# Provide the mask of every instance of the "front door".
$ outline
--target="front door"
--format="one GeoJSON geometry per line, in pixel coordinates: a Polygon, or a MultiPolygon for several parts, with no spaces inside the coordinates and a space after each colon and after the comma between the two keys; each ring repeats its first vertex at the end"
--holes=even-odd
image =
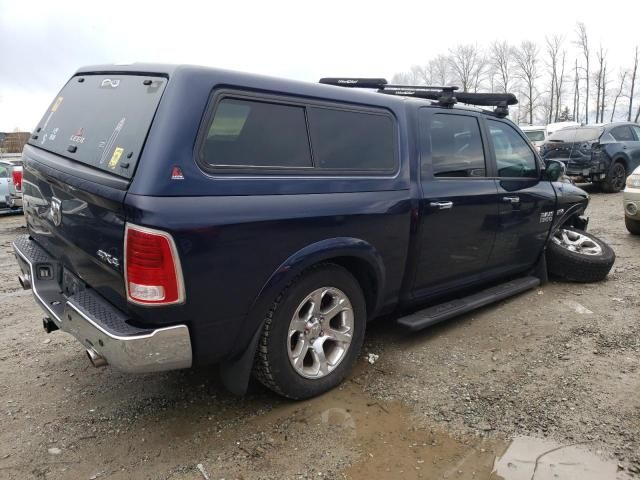
{"type": "Polygon", "coordinates": [[[417,232],[418,244],[417,263],[414,267],[413,295],[418,299],[434,296],[477,281],[486,267],[494,243],[499,212],[497,201],[497,186],[487,170],[486,159],[486,141],[480,127],[480,117],[472,112],[450,112],[431,109],[420,109],[421,160],[420,171],[422,194],[420,202],[420,219],[417,232]]]}
{"type": "Polygon", "coordinates": [[[509,122],[496,119],[487,119],[486,123],[492,160],[495,164],[498,203],[499,207],[499,225],[494,248],[488,263],[488,269],[495,277],[526,270],[534,265],[544,247],[555,212],[556,194],[550,181],[540,180],[540,170],[536,156],[522,134],[509,122]]]}

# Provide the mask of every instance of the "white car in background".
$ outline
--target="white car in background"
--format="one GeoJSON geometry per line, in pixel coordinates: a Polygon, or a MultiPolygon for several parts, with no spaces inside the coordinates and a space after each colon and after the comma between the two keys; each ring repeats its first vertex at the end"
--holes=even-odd
{"type": "Polygon", "coordinates": [[[540,145],[543,144],[547,137],[546,128],[545,126],[520,126],[521,129],[525,134],[534,147],[539,151],[540,145]]]}
{"type": "Polygon", "coordinates": [[[625,223],[626,227],[631,234],[640,235],[640,166],[633,171],[633,173],[626,179],[626,187],[623,193],[623,203],[625,214],[625,223]]]}

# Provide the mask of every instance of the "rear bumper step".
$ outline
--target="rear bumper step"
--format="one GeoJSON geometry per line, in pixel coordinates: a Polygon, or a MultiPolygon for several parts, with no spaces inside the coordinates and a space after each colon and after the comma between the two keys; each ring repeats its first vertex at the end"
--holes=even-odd
{"type": "Polygon", "coordinates": [[[39,268],[45,267],[54,272],[59,270],[59,263],[44,250],[26,235],[20,235],[12,245],[22,272],[21,278],[28,278],[36,301],[59,328],[75,337],[88,349],[105,359],[109,364],[122,371],[133,373],[141,373],[186,368],[192,366],[192,350],[188,328],[185,324],[155,329],[140,329],[128,323],[126,315],[105,300],[93,290],[87,289],[68,297],[62,294],[55,275],[45,278],[38,274],[39,268]]]}
{"type": "Polygon", "coordinates": [[[419,330],[470,311],[536,287],[540,284],[540,278],[532,276],[527,276],[489,288],[466,297],[435,305],[399,319],[396,322],[404,326],[413,331],[419,330]]]}

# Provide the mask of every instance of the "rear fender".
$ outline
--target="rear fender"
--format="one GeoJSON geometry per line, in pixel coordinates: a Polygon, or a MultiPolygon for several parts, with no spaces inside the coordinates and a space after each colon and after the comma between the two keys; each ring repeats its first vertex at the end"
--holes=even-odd
{"type": "Polygon", "coordinates": [[[245,322],[243,329],[238,338],[236,349],[229,359],[221,364],[221,378],[226,387],[233,393],[237,395],[244,395],[248,385],[255,354],[264,322],[265,315],[281,291],[306,269],[314,265],[337,258],[353,258],[364,261],[375,278],[376,288],[376,294],[373,300],[373,306],[368,313],[369,317],[373,315],[379,303],[384,290],[385,271],[382,258],[378,251],[370,244],[364,240],[348,237],[340,237],[320,241],[303,248],[286,259],[272,274],[253,303],[245,322]]]}

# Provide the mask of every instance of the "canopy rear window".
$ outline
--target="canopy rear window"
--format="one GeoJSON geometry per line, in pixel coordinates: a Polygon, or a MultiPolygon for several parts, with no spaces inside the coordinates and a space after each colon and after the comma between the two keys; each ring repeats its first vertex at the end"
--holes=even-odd
{"type": "Polygon", "coordinates": [[[155,112],[168,79],[161,77],[134,75],[82,75],[73,77],[54,100],[37,127],[29,143],[40,148],[94,167],[128,178],[132,177],[155,112]]]}

